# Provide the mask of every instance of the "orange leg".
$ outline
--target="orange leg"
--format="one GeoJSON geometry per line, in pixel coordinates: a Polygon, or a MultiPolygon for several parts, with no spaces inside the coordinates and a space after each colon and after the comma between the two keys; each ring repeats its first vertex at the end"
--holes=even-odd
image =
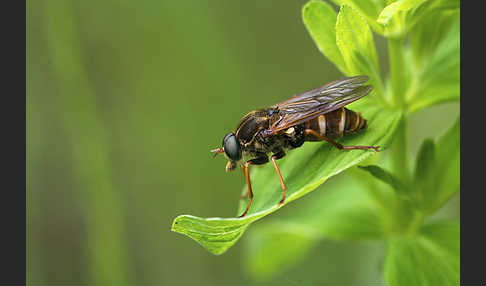
{"type": "MultiPolygon", "coordinates": [[[[240,199],[244,199],[248,197],[249,194],[248,191],[244,194],[242,195],[240,195],[240,199]]],[[[241,169],[243,173],[243,176],[245,176],[245,172],[244,168],[241,169]]]]}
{"type": "Polygon", "coordinates": [[[374,149],[377,153],[379,150],[379,146],[344,146],[322,135],[311,129],[306,129],[304,132],[309,135],[313,135],[315,137],[325,141],[331,144],[337,148],[341,150],[345,150],[362,149],[374,149]]]}
{"type": "Polygon", "coordinates": [[[285,200],[286,196],[286,191],[287,189],[282,177],[279,169],[276,163],[276,159],[277,157],[275,155],[271,157],[272,162],[275,169],[279,178],[281,186],[283,190],[283,194],[282,198],[279,203],[279,205],[283,204],[285,200]]]}
{"type": "Polygon", "coordinates": [[[253,162],[249,161],[245,163],[244,167],[244,171],[245,177],[248,187],[248,191],[249,199],[247,207],[243,214],[239,216],[240,218],[245,216],[248,211],[251,204],[253,198],[253,194],[252,192],[250,179],[249,174],[249,165],[253,162]]]}

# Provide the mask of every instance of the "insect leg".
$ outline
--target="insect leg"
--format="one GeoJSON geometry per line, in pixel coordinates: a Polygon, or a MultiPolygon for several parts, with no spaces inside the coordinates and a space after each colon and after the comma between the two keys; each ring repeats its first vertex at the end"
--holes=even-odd
{"type": "Polygon", "coordinates": [[[341,150],[345,150],[362,149],[374,149],[377,153],[379,150],[379,146],[344,146],[326,137],[311,129],[307,129],[303,132],[308,135],[312,135],[315,137],[325,141],[331,144],[337,148],[341,150]]]}
{"type": "Polygon", "coordinates": [[[249,208],[252,201],[253,196],[249,174],[249,170],[248,168],[251,163],[251,161],[247,161],[244,166],[244,170],[245,178],[247,183],[248,189],[249,199],[247,207],[243,214],[238,217],[244,217],[246,214],[249,208]]]}
{"type": "Polygon", "coordinates": [[[276,161],[286,155],[285,154],[283,151],[280,151],[272,156],[271,159],[274,167],[276,171],[280,181],[281,186],[283,190],[283,194],[282,198],[279,202],[279,205],[283,204],[285,200],[286,196],[286,191],[287,189],[282,177],[279,169],[276,163],[276,161]]]}
{"type": "Polygon", "coordinates": [[[263,164],[267,162],[268,162],[268,158],[265,153],[264,156],[258,157],[254,159],[247,161],[244,166],[244,171],[246,182],[247,182],[249,199],[247,207],[243,214],[239,216],[240,218],[245,216],[248,211],[252,201],[253,197],[253,195],[249,173],[249,165],[252,164],[256,165],[263,164]]]}
{"type": "MultiPolygon", "coordinates": [[[[245,194],[240,196],[240,199],[244,199],[248,197],[249,193],[248,190],[245,194]]],[[[243,176],[245,176],[245,169],[243,168],[241,169],[243,173],[243,176]]]]}

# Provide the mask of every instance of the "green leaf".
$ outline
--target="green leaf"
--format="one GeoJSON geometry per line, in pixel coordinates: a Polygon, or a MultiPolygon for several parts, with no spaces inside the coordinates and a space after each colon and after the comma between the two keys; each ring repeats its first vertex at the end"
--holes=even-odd
{"type": "Polygon", "coordinates": [[[339,6],[345,4],[353,8],[363,15],[366,19],[371,28],[376,32],[381,34],[383,29],[382,26],[377,23],[376,20],[378,16],[384,7],[384,2],[380,0],[357,0],[359,1],[351,0],[331,0],[339,6]]]}
{"type": "Polygon", "coordinates": [[[376,51],[372,34],[366,21],[361,14],[351,7],[343,4],[337,17],[336,28],[336,39],[337,45],[342,55],[347,67],[348,75],[366,74],[370,77],[370,81],[375,88],[376,92],[381,95],[383,91],[382,83],[380,77],[379,69],[376,51]]]}
{"type": "Polygon", "coordinates": [[[433,8],[436,9],[452,11],[453,10],[459,10],[460,8],[460,0],[436,0],[434,4],[435,4],[433,8]]]}
{"type": "Polygon", "coordinates": [[[415,170],[415,180],[423,180],[424,175],[428,176],[429,174],[433,173],[434,169],[435,157],[435,147],[434,143],[432,139],[428,138],[423,141],[420,147],[418,152],[416,165],[415,170]]]}
{"type": "Polygon", "coordinates": [[[336,24],[337,14],[330,5],[324,2],[315,0],[307,3],[302,10],[302,15],[304,23],[309,33],[319,49],[330,61],[334,63],[339,70],[344,74],[348,74],[344,60],[337,46],[336,41],[335,22],[336,24]]]}
{"type": "Polygon", "coordinates": [[[403,236],[395,237],[388,241],[388,252],[385,263],[384,274],[387,285],[393,286],[426,285],[459,285],[460,279],[460,227],[458,222],[437,222],[422,226],[417,235],[412,237],[403,236]]]}
{"type": "MultiPolygon", "coordinates": [[[[448,102],[452,102],[460,100],[460,89],[459,70],[457,69],[457,72],[455,71],[448,75],[442,78],[436,77],[436,82],[432,83],[425,87],[420,91],[415,93],[416,96],[408,103],[408,109],[410,113],[412,113],[423,109],[432,106],[448,102]]],[[[457,67],[460,65],[457,61],[457,67]]]]}
{"type": "Polygon", "coordinates": [[[341,6],[345,4],[352,7],[368,18],[368,17],[374,21],[375,21],[381,10],[383,9],[384,5],[383,1],[379,0],[332,0],[336,5],[341,6]]]}
{"type": "Polygon", "coordinates": [[[351,73],[362,74],[373,74],[370,71],[377,69],[378,64],[377,57],[372,34],[366,22],[361,14],[349,6],[343,4],[337,17],[336,28],[336,39],[337,45],[351,73]]]}
{"type": "Polygon", "coordinates": [[[430,139],[426,139],[422,144],[417,155],[417,159],[414,174],[414,192],[420,204],[422,210],[429,214],[435,211],[439,208],[459,190],[460,180],[460,171],[459,167],[460,153],[459,118],[452,127],[435,143],[430,139]]]}
{"type": "Polygon", "coordinates": [[[451,25],[451,28],[436,48],[434,53],[430,55],[423,69],[419,70],[410,92],[407,97],[407,101],[409,106],[409,110],[413,112],[432,105],[448,101],[459,100],[460,96],[460,22],[458,16],[451,25]]]}
{"type": "MultiPolygon", "coordinates": [[[[382,34],[387,37],[394,37],[399,38],[404,36],[409,31],[418,25],[417,30],[422,29],[421,24],[422,21],[431,21],[436,26],[434,29],[441,25],[437,21],[439,13],[459,10],[459,0],[400,0],[398,1],[390,2],[381,12],[377,19],[377,23],[382,24],[382,34]]],[[[432,37],[436,36],[433,34],[423,34],[432,37]]],[[[380,32],[379,28],[376,32],[380,32]]]]}
{"type": "Polygon", "coordinates": [[[321,187],[323,191],[314,194],[312,200],[307,200],[304,204],[294,207],[295,211],[288,215],[259,224],[249,231],[248,237],[245,241],[245,250],[247,254],[245,266],[252,277],[259,279],[268,279],[296,264],[307,256],[315,245],[325,239],[344,240],[383,239],[387,234],[389,214],[383,210],[381,203],[375,199],[374,194],[366,190],[358,179],[351,176],[346,172],[321,187]]]}
{"type": "Polygon", "coordinates": [[[432,1],[426,0],[399,0],[388,5],[384,8],[378,17],[377,22],[383,26],[383,34],[387,37],[394,37],[398,38],[401,37],[411,29],[418,20],[432,10],[429,7],[432,1]]]}
{"type": "MultiPolygon", "coordinates": [[[[278,164],[287,186],[287,198],[285,204],[279,208],[278,203],[282,195],[282,190],[273,166],[270,163],[250,169],[254,199],[246,216],[242,218],[212,218],[206,219],[185,215],[177,217],[173,222],[172,230],[186,235],[198,241],[201,245],[214,254],[221,254],[234,244],[251,223],[269,214],[274,212],[280,208],[314,190],[329,178],[362,161],[376,152],[368,150],[357,150],[341,151],[326,143],[320,142],[308,142],[298,149],[290,151],[285,157],[279,160],[278,164]]],[[[379,145],[382,151],[387,148],[391,140],[397,125],[402,115],[400,111],[384,109],[373,100],[369,98],[350,105],[350,109],[358,111],[367,119],[369,124],[367,130],[359,134],[350,135],[338,141],[344,145],[379,145]]],[[[241,214],[246,207],[247,201],[242,199],[237,214],[241,214]]]]}
{"type": "Polygon", "coordinates": [[[389,185],[400,195],[404,196],[407,195],[407,186],[404,184],[397,178],[394,175],[378,166],[374,165],[370,165],[368,166],[358,166],[359,168],[368,172],[376,178],[389,185]]]}
{"type": "Polygon", "coordinates": [[[421,198],[429,193],[429,191],[435,188],[434,182],[436,161],[435,156],[435,147],[434,143],[432,139],[426,139],[422,144],[419,150],[417,157],[416,165],[414,171],[414,183],[415,193],[421,198]]]}
{"type": "Polygon", "coordinates": [[[381,24],[386,26],[398,10],[399,7],[401,3],[400,1],[392,3],[391,4],[385,7],[379,15],[377,22],[381,24]]]}
{"type": "Polygon", "coordinates": [[[414,63],[417,68],[425,64],[436,51],[438,46],[450,30],[452,25],[459,16],[459,11],[453,10],[436,10],[427,17],[423,17],[409,32],[409,41],[413,54],[414,63]]]}
{"type": "Polygon", "coordinates": [[[251,230],[248,237],[245,241],[245,262],[244,266],[246,271],[253,279],[262,280],[266,280],[270,279],[276,275],[283,272],[307,257],[314,246],[320,241],[320,237],[315,235],[315,230],[301,225],[282,222],[270,222],[251,230]]]}
{"type": "Polygon", "coordinates": [[[397,1],[387,1],[387,5],[381,12],[376,21],[382,25],[382,34],[387,37],[401,37],[421,21],[426,18],[431,19],[435,19],[437,16],[436,12],[459,10],[459,0],[399,0],[397,1]]]}
{"type": "Polygon", "coordinates": [[[436,176],[435,181],[435,188],[436,192],[434,195],[434,201],[435,203],[430,210],[432,212],[438,209],[454,195],[460,188],[460,118],[458,118],[453,126],[441,137],[439,139],[436,144],[436,154],[437,162],[435,172],[436,176]]]}

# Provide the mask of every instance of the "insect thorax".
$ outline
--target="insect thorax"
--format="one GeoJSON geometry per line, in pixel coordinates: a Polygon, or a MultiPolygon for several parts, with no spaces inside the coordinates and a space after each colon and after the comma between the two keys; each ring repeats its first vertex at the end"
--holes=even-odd
{"type": "Polygon", "coordinates": [[[268,129],[274,122],[280,119],[280,115],[278,113],[278,109],[272,108],[267,109],[261,109],[253,111],[244,116],[239,123],[235,133],[242,146],[242,150],[247,156],[251,157],[256,154],[261,153],[268,153],[283,149],[287,149],[296,148],[292,146],[302,145],[303,141],[300,137],[303,132],[300,127],[294,127],[279,131],[277,134],[265,135],[263,131],[268,129]]]}

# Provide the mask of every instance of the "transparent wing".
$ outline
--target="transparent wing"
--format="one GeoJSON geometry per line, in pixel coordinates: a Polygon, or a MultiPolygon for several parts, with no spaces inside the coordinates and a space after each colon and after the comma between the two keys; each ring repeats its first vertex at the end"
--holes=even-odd
{"type": "Polygon", "coordinates": [[[367,76],[354,76],[331,82],[323,86],[295,96],[285,101],[275,105],[271,108],[278,108],[281,118],[270,127],[265,133],[273,133],[310,120],[318,116],[340,108],[367,95],[374,88],[370,85],[366,86],[362,85],[369,79],[367,76]]]}

